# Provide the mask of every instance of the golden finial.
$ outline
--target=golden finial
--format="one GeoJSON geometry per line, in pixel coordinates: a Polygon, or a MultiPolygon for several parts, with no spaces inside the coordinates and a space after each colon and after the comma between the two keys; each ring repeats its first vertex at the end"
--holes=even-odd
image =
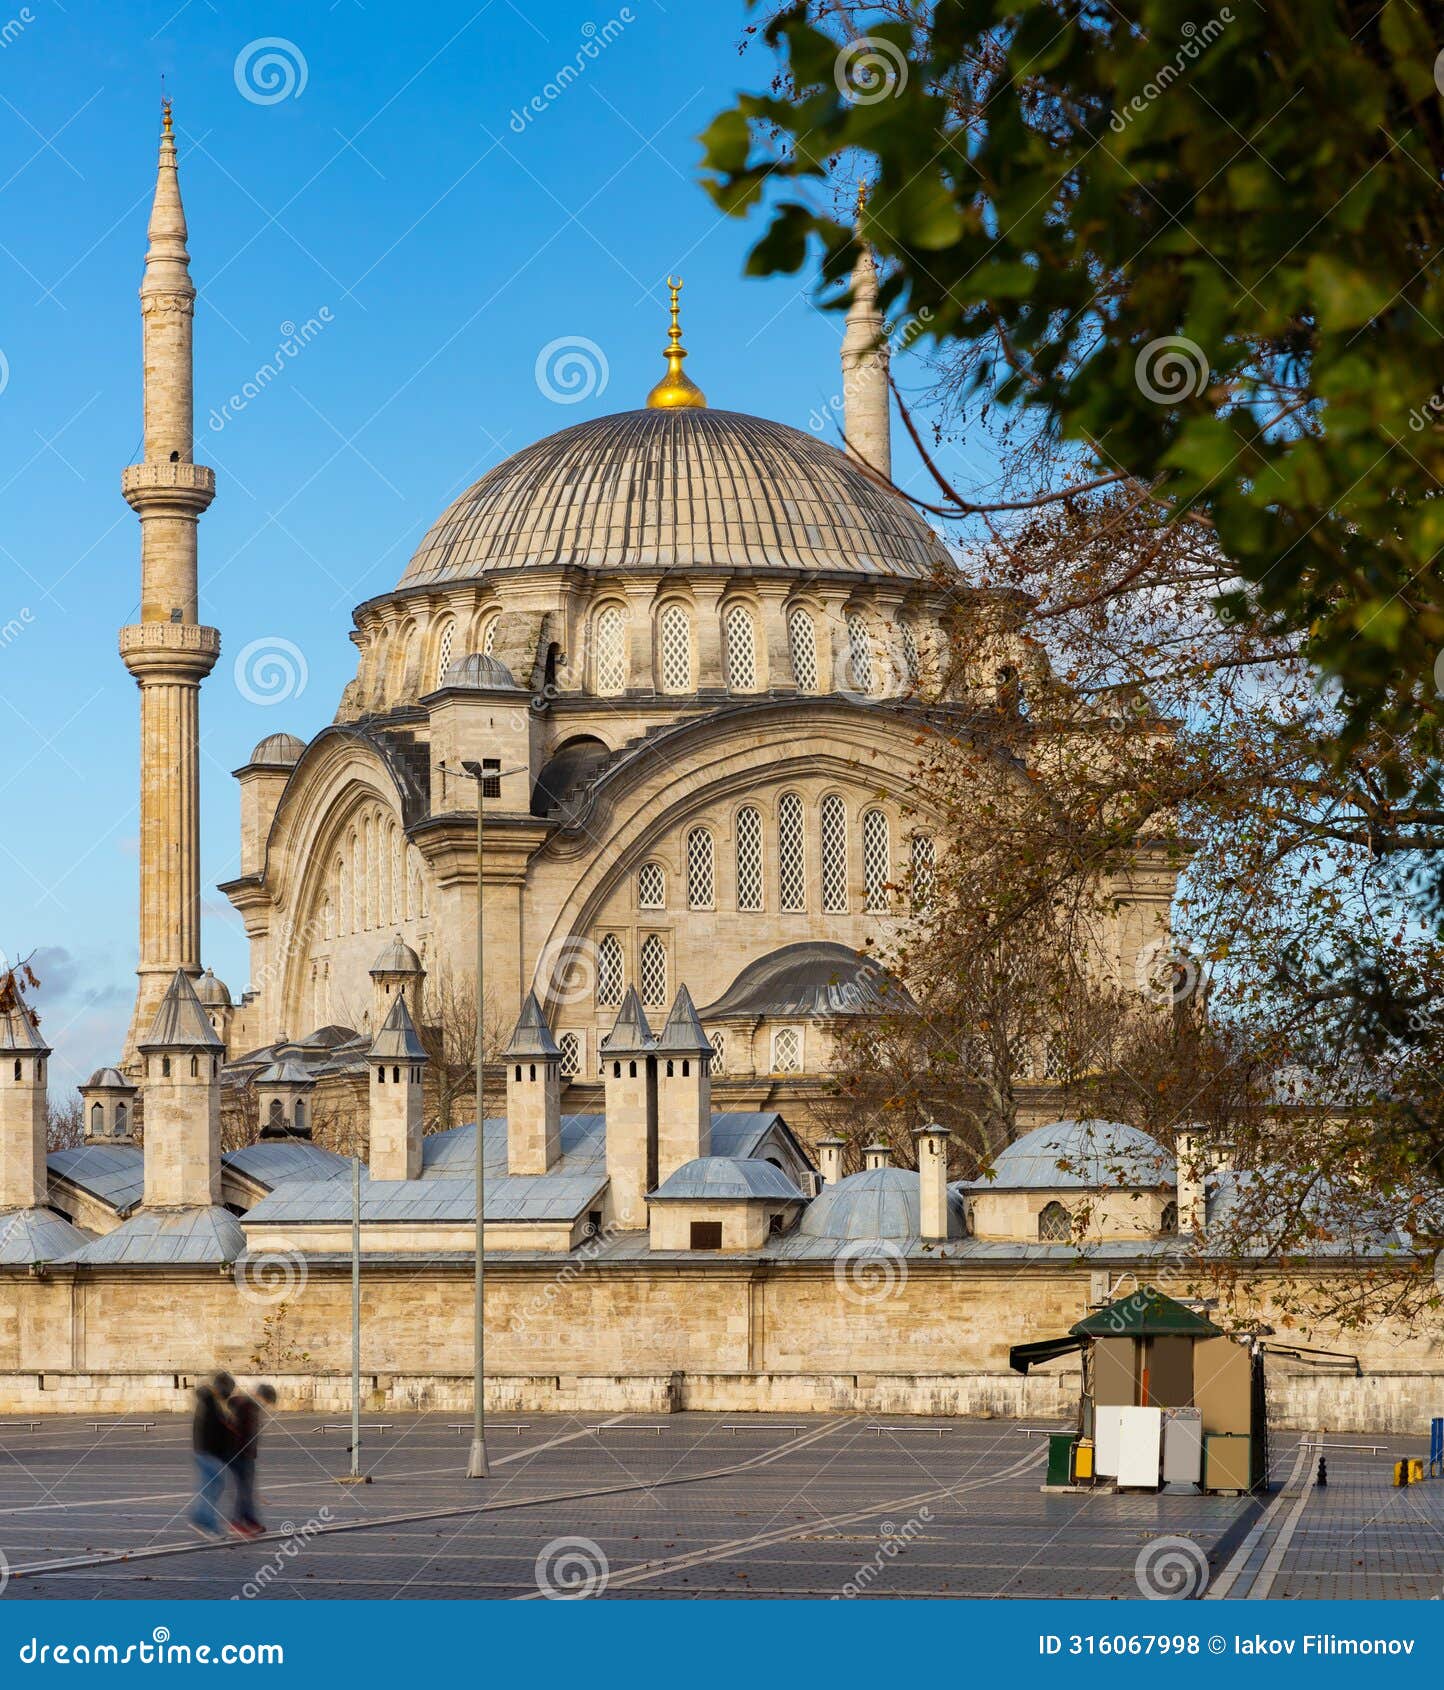
{"type": "Polygon", "coordinates": [[[682,346],[679,313],[679,297],[683,284],[681,279],[668,276],[667,283],[670,294],[670,327],[664,355],[667,362],[667,373],[649,394],[646,403],[648,408],[668,409],[675,408],[706,408],[706,400],[701,390],[683,371],[682,364],[687,354],[682,346]]]}
{"type": "Polygon", "coordinates": [[[172,103],[168,96],[163,96],[162,101],[163,133],[168,136],[173,134],[172,103]]]}

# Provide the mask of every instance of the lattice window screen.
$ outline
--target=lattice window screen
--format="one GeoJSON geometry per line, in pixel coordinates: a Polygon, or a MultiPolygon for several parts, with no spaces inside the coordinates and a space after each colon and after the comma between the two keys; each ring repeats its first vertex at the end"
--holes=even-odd
{"type": "Polygon", "coordinates": [[[1038,1237],[1041,1242],[1068,1242],[1071,1236],[1071,1221],[1068,1211],[1061,1203],[1055,1201],[1047,1204],[1041,1211],[1038,1218],[1038,1237]]]}
{"type": "Polygon", "coordinates": [[[919,671],[919,650],[915,633],[910,623],[899,618],[897,625],[899,640],[906,669],[906,679],[910,684],[916,682],[919,671]]]}
{"type": "Polygon", "coordinates": [[[821,885],[823,910],[829,913],[844,913],[848,906],[847,875],[847,826],[845,806],[841,798],[831,795],[824,799],[821,809],[821,885]]]}
{"type": "Polygon", "coordinates": [[[773,1053],[772,1068],[774,1072],[796,1072],[802,1069],[802,1031],[795,1027],[780,1027],[773,1033],[773,1053]]]}
{"type": "Polygon", "coordinates": [[[734,692],[749,692],[755,690],[757,677],[755,624],[751,613],[744,605],[733,605],[727,614],[725,623],[728,690],[734,692]]]}
{"type": "Polygon", "coordinates": [[[663,1005],[667,1002],[667,959],[665,945],[659,935],[648,935],[642,946],[639,962],[640,992],[643,1003],[648,1006],[663,1005]]]}
{"type": "Polygon", "coordinates": [[[449,620],[444,627],[439,644],[436,673],[436,682],[439,687],[443,683],[452,658],[456,626],[454,620],[449,620]]]}
{"type": "Polygon", "coordinates": [[[606,606],[595,619],[595,672],[597,691],[602,694],[618,694],[625,690],[627,682],[626,619],[619,606],[606,606]]]}
{"type": "Polygon", "coordinates": [[[789,619],[789,640],[794,680],[799,690],[806,693],[815,693],[818,689],[818,666],[816,632],[812,616],[805,610],[800,608],[793,611],[789,619]]]}
{"type": "Polygon", "coordinates": [[[482,647],[483,654],[487,656],[492,655],[499,622],[499,616],[493,616],[486,625],[482,647]]]}
{"type": "Polygon", "coordinates": [[[563,1077],[570,1078],[576,1075],[581,1070],[584,1058],[583,1035],[577,1031],[564,1031],[559,1034],[558,1044],[561,1054],[560,1071],[563,1077]]]}
{"type": "Polygon", "coordinates": [[[719,1030],[709,1034],[709,1041],[713,1050],[712,1073],[720,1075],[725,1073],[726,1049],[726,1033],[719,1030]]]}
{"type": "Polygon", "coordinates": [[[606,934],[598,945],[596,977],[596,998],[600,1005],[619,1005],[623,995],[624,964],[621,943],[616,934],[606,934]]]}
{"type": "Polygon", "coordinates": [[[871,694],[874,689],[874,671],[872,647],[866,622],[860,615],[852,614],[845,619],[849,648],[851,690],[861,694],[871,694]]]}
{"type": "Polygon", "coordinates": [[[692,909],[709,909],[715,906],[714,848],[712,834],[705,828],[699,827],[691,830],[687,836],[688,902],[692,909]]]}
{"type": "Polygon", "coordinates": [[[661,865],[655,862],[647,862],[642,865],[638,872],[638,899],[639,907],[646,910],[660,910],[665,908],[665,872],[661,865]]]}
{"type": "Polygon", "coordinates": [[[890,841],[888,820],[880,810],[870,810],[863,816],[863,862],[865,897],[865,909],[870,912],[886,911],[888,905],[887,883],[890,877],[890,841]]]}
{"type": "Polygon", "coordinates": [[[927,910],[931,905],[935,876],[935,849],[933,840],[928,834],[913,834],[911,845],[912,867],[912,899],[915,910],[921,912],[927,910]]]}
{"type": "Polygon", "coordinates": [[[795,793],[782,795],[778,810],[779,895],[781,910],[789,912],[803,911],[806,907],[806,874],[802,801],[795,793]]]}
{"type": "Polygon", "coordinates": [[[688,693],[692,691],[692,648],[690,616],[684,607],[673,603],[663,610],[660,622],[660,634],[662,691],[669,693],[688,693]]]}
{"type": "Polygon", "coordinates": [[[761,814],[756,808],[749,806],[738,812],[736,828],[736,864],[737,906],[740,911],[757,912],[763,910],[763,859],[761,814]]]}

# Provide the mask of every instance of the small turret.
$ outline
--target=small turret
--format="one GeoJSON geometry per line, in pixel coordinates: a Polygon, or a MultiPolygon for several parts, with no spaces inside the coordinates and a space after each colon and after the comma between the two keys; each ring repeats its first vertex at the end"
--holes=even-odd
{"type": "Polygon", "coordinates": [[[545,1174],[559,1159],[561,1148],[560,1119],[561,1055],[534,992],[529,993],[504,1056],[507,1066],[508,1173],[515,1174],[545,1174]]]}
{"type": "Polygon", "coordinates": [[[0,1211],[44,1206],[47,1198],[48,1179],[46,1164],[47,1100],[46,1063],[51,1052],[39,1034],[37,1020],[25,1003],[13,975],[7,981],[8,1008],[0,1010],[0,1211]]]}
{"type": "Polygon", "coordinates": [[[668,1019],[656,1043],[658,1143],[658,1172],[661,1182],[686,1163],[710,1155],[712,1046],[700,1022],[687,986],[681,985],[676,995],[668,1019]]]}
{"type": "Polygon", "coordinates": [[[134,1144],[134,1109],[138,1088],[114,1067],[105,1067],[95,1071],[79,1090],[82,1101],[82,1123],[84,1143],[100,1145],[134,1144]]]}
{"type": "Polygon", "coordinates": [[[220,1069],[224,1049],[185,971],[177,969],[148,1031],[137,1047],[143,1064],[145,1207],[150,1208],[204,1207],[221,1201],[220,1142],[220,1069]]]}
{"type": "Polygon", "coordinates": [[[851,279],[851,301],[847,310],[842,352],[844,430],[848,451],[883,479],[891,481],[890,413],[886,327],[878,302],[878,284],[874,255],[864,239],[865,186],[859,183],[856,228],[860,250],[851,279]]]}
{"type": "Polygon", "coordinates": [[[369,1169],[372,1180],[410,1180],[419,1177],[422,1161],[423,1081],[428,1058],[408,1010],[404,995],[397,994],[367,1056],[370,1070],[370,1142],[369,1169]]]}
{"type": "Polygon", "coordinates": [[[301,1063],[296,1047],[283,1044],[276,1047],[272,1062],[256,1076],[254,1083],[258,1105],[261,1139],[310,1139],[312,1135],[310,1100],[315,1088],[315,1079],[301,1063]]]}
{"type": "Polygon", "coordinates": [[[601,1045],[606,1123],[606,1161],[613,1211],[621,1227],[639,1229],[647,1224],[646,1195],[658,1185],[657,1089],[654,1039],[634,986],[628,988],[614,1026],[601,1045]]]}

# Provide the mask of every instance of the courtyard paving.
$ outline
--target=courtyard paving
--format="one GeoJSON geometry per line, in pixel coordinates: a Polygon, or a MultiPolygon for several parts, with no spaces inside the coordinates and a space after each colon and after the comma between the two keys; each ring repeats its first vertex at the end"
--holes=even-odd
{"type": "Polygon", "coordinates": [[[0,1544],[10,1576],[3,1598],[536,1598],[553,1594],[620,1598],[975,1597],[1133,1598],[1146,1585],[1197,1595],[1434,1597],[1444,1586],[1444,1480],[1395,1492],[1388,1484],[1389,1453],[1331,1449],[1329,1488],[1312,1486],[1314,1455],[1291,1433],[1274,1438],[1275,1491],[1264,1497],[1041,1494],[1045,1440],[1011,1421],[881,1421],[855,1416],[507,1416],[491,1424],[492,1478],[477,1483],[462,1476],[470,1427],[455,1414],[365,1417],[362,1444],[363,1487],[337,1484],[349,1467],[347,1427],[334,1419],[282,1414],[270,1423],[262,1453],[264,1512],[273,1536],[253,1543],[202,1544],[188,1527],[189,1425],[182,1416],[86,1417],[0,1422],[0,1544]]]}

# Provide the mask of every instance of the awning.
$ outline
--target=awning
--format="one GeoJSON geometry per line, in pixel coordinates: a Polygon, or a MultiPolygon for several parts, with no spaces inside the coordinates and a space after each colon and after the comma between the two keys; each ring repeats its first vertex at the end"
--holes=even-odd
{"type": "Polygon", "coordinates": [[[1073,1333],[1061,1337],[1013,1346],[1010,1350],[1010,1365],[1013,1370],[1026,1375],[1032,1365],[1039,1365],[1060,1356],[1083,1350],[1086,1339],[1073,1333]]]}

